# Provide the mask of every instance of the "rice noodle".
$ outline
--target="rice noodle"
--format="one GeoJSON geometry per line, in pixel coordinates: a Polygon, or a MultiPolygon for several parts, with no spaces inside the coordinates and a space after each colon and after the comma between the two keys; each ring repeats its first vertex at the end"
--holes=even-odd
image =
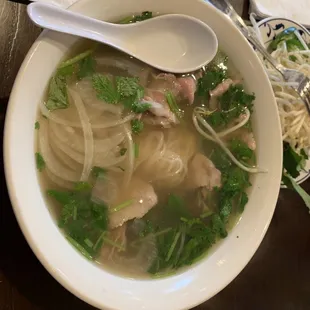
{"type": "MultiPolygon", "coordinates": [[[[310,137],[308,129],[310,126],[310,118],[307,109],[305,105],[296,92],[292,89],[293,83],[287,82],[284,81],[282,75],[277,71],[257,52],[257,54],[260,59],[271,82],[275,95],[278,106],[283,137],[282,135],[283,140],[287,142],[298,152],[303,149],[308,153],[310,149],[310,137]],[[296,115],[300,116],[297,121],[296,115]]],[[[303,73],[310,78],[310,50],[297,30],[295,34],[305,49],[304,51],[297,50],[288,52],[285,41],[281,44],[279,44],[276,50],[271,53],[274,58],[286,68],[293,69],[303,73]],[[296,57],[293,62],[290,57],[296,57]]],[[[256,24],[255,19],[251,19],[256,36],[260,38],[260,31],[256,24]]]]}
{"type": "Polygon", "coordinates": [[[198,151],[196,138],[192,133],[187,130],[183,130],[180,128],[176,128],[166,129],[165,132],[159,131],[152,131],[147,134],[143,134],[139,137],[140,153],[136,163],[136,171],[146,179],[154,184],[154,188],[172,188],[182,183],[187,173],[188,162],[194,153],[198,151]],[[186,141],[186,147],[184,147],[184,141],[186,141]]]}
{"type": "Polygon", "coordinates": [[[134,145],[131,133],[131,130],[130,130],[128,125],[125,125],[123,126],[127,142],[127,153],[126,151],[127,159],[127,166],[126,166],[124,175],[123,184],[123,185],[125,189],[128,185],[132,177],[134,169],[134,156],[135,158],[134,149],[134,145]]]}
{"type": "Polygon", "coordinates": [[[83,181],[87,181],[89,177],[92,167],[94,154],[94,150],[93,135],[91,125],[83,103],[82,100],[78,94],[78,93],[71,89],[68,91],[72,98],[78,112],[80,119],[84,137],[84,160],[83,169],[80,180],[83,181]]]}

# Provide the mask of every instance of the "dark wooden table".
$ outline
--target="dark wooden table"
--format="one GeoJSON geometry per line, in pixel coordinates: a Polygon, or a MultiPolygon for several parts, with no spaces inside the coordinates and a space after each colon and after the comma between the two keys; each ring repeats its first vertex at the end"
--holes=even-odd
{"type": "MultiPolygon", "coordinates": [[[[215,297],[196,308],[208,310],[310,310],[310,216],[306,207],[296,194],[284,189],[280,194],[276,210],[268,232],[257,252],[247,266],[234,281],[215,297]]],[[[45,270],[29,248],[18,226],[10,204],[5,183],[2,163],[1,167],[0,220],[0,310],[90,310],[94,308],[82,302],[59,285],[45,270]]],[[[2,133],[6,106],[15,76],[26,53],[40,31],[29,22],[26,14],[24,5],[0,0],[0,119],[2,133]]],[[[231,1],[239,13],[247,18],[248,3],[241,0],[231,1]]],[[[303,185],[309,193],[310,189],[310,180],[303,185]]]]}

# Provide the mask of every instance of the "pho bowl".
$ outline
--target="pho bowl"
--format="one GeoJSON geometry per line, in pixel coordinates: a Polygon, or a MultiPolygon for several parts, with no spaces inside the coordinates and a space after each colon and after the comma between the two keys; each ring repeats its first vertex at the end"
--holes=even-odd
{"type": "Polygon", "coordinates": [[[255,93],[254,112],[252,116],[252,125],[257,144],[256,156],[258,165],[268,172],[255,175],[251,180],[252,186],[249,192],[249,201],[242,215],[228,236],[211,249],[207,256],[179,273],[161,279],[137,279],[111,273],[88,261],[69,244],[57,226],[47,205],[39,183],[34,154],[36,141],[34,131],[39,105],[45,95],[49,81],[59,63],[76,42],[78,38],[45,30],[31,48],[18,74],[11,95],[6,117],[4,147],[5,174],[14,211],[22,231],[34,253],[53,277],[67,289],[81,299],[100,309],[155,309],[189,309],[209,299],[230,283],[241,271],[249,261],[257,249],[265,234],[273,214],[278,196],[282,171],[282,145],[280,124],[276,104],[269,81],[259,60],[246,40],[226,17],[206,2],[198,0],[187,2],[172,1],[130,0],[125,2],[118,0],[97,1],[91,0],[81,0],[68,9],[96,18],[109,21],[114,21],[131,14],[144,11],[187,14],[206,22],[216,33],[221,48],[241,74],[247,91],[255,93]]]}

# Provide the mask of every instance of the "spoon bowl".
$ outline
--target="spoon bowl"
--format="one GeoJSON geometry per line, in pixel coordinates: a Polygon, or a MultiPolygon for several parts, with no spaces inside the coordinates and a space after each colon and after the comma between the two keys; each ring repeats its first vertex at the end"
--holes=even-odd
{"type": "Polygon", "coordinates": [[[186,73],[195,71],[209,63],[215,57],[218,47],[218,41],[216,35],[208,25],[196,18],[180,14],[169,14],[156,17],[141,22],[128,24],[115,24],[101,21],[51,5],[36,2],[28,5],[28,14],[33,22],[43,28],[74,35],[90,39],[109,45],[130,55],[162,71],[177,73],[186,73]]]}

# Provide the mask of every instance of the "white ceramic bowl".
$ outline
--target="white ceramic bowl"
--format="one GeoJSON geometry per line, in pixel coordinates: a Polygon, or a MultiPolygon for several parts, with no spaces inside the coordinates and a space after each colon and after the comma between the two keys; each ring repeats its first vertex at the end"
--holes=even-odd
{"type": "Polygon", "coordinates": [[[108,273],[85,259],[68,244],[50,215],[38,183],[34,157],[35,146],[34,124],[36,119],[38,103],[42,99],[50,77],[63,56],[76,39],[70,36],[46,31],[39,37],[29,52],[18,74],[11,96],[6,118],[4,148],[6,178],[11,199],[18,222],[31,248],[51,275],[76,296],[101,309],[165,310],[188,309],[210,298],[232,281],[244,267],[250,259],[259,245],[267,229],[274,211],[279,191],[282,166],[282,145],[279,119],[271,87],[259,61],[249,44],[227,18],[205,2],[198,0],[185,1],[167,0],[83,0],[74,5],[71,9],[94,17],[112,21],[132,13],[147,10],[163,13],[178,13],[191,15],[209,24],[217,35],[221,47],[240,71],[245,80],[246,88],[256,93],[255,112],[253,116],[254,130],[258,145],[257,152],[258,165],[269,170],[267,174],[257,175],[254,179],[249,201],[241,219],[228,236],[204,259],[181,274],[160,280],[136,280],[124,278],[108,273]]]}

